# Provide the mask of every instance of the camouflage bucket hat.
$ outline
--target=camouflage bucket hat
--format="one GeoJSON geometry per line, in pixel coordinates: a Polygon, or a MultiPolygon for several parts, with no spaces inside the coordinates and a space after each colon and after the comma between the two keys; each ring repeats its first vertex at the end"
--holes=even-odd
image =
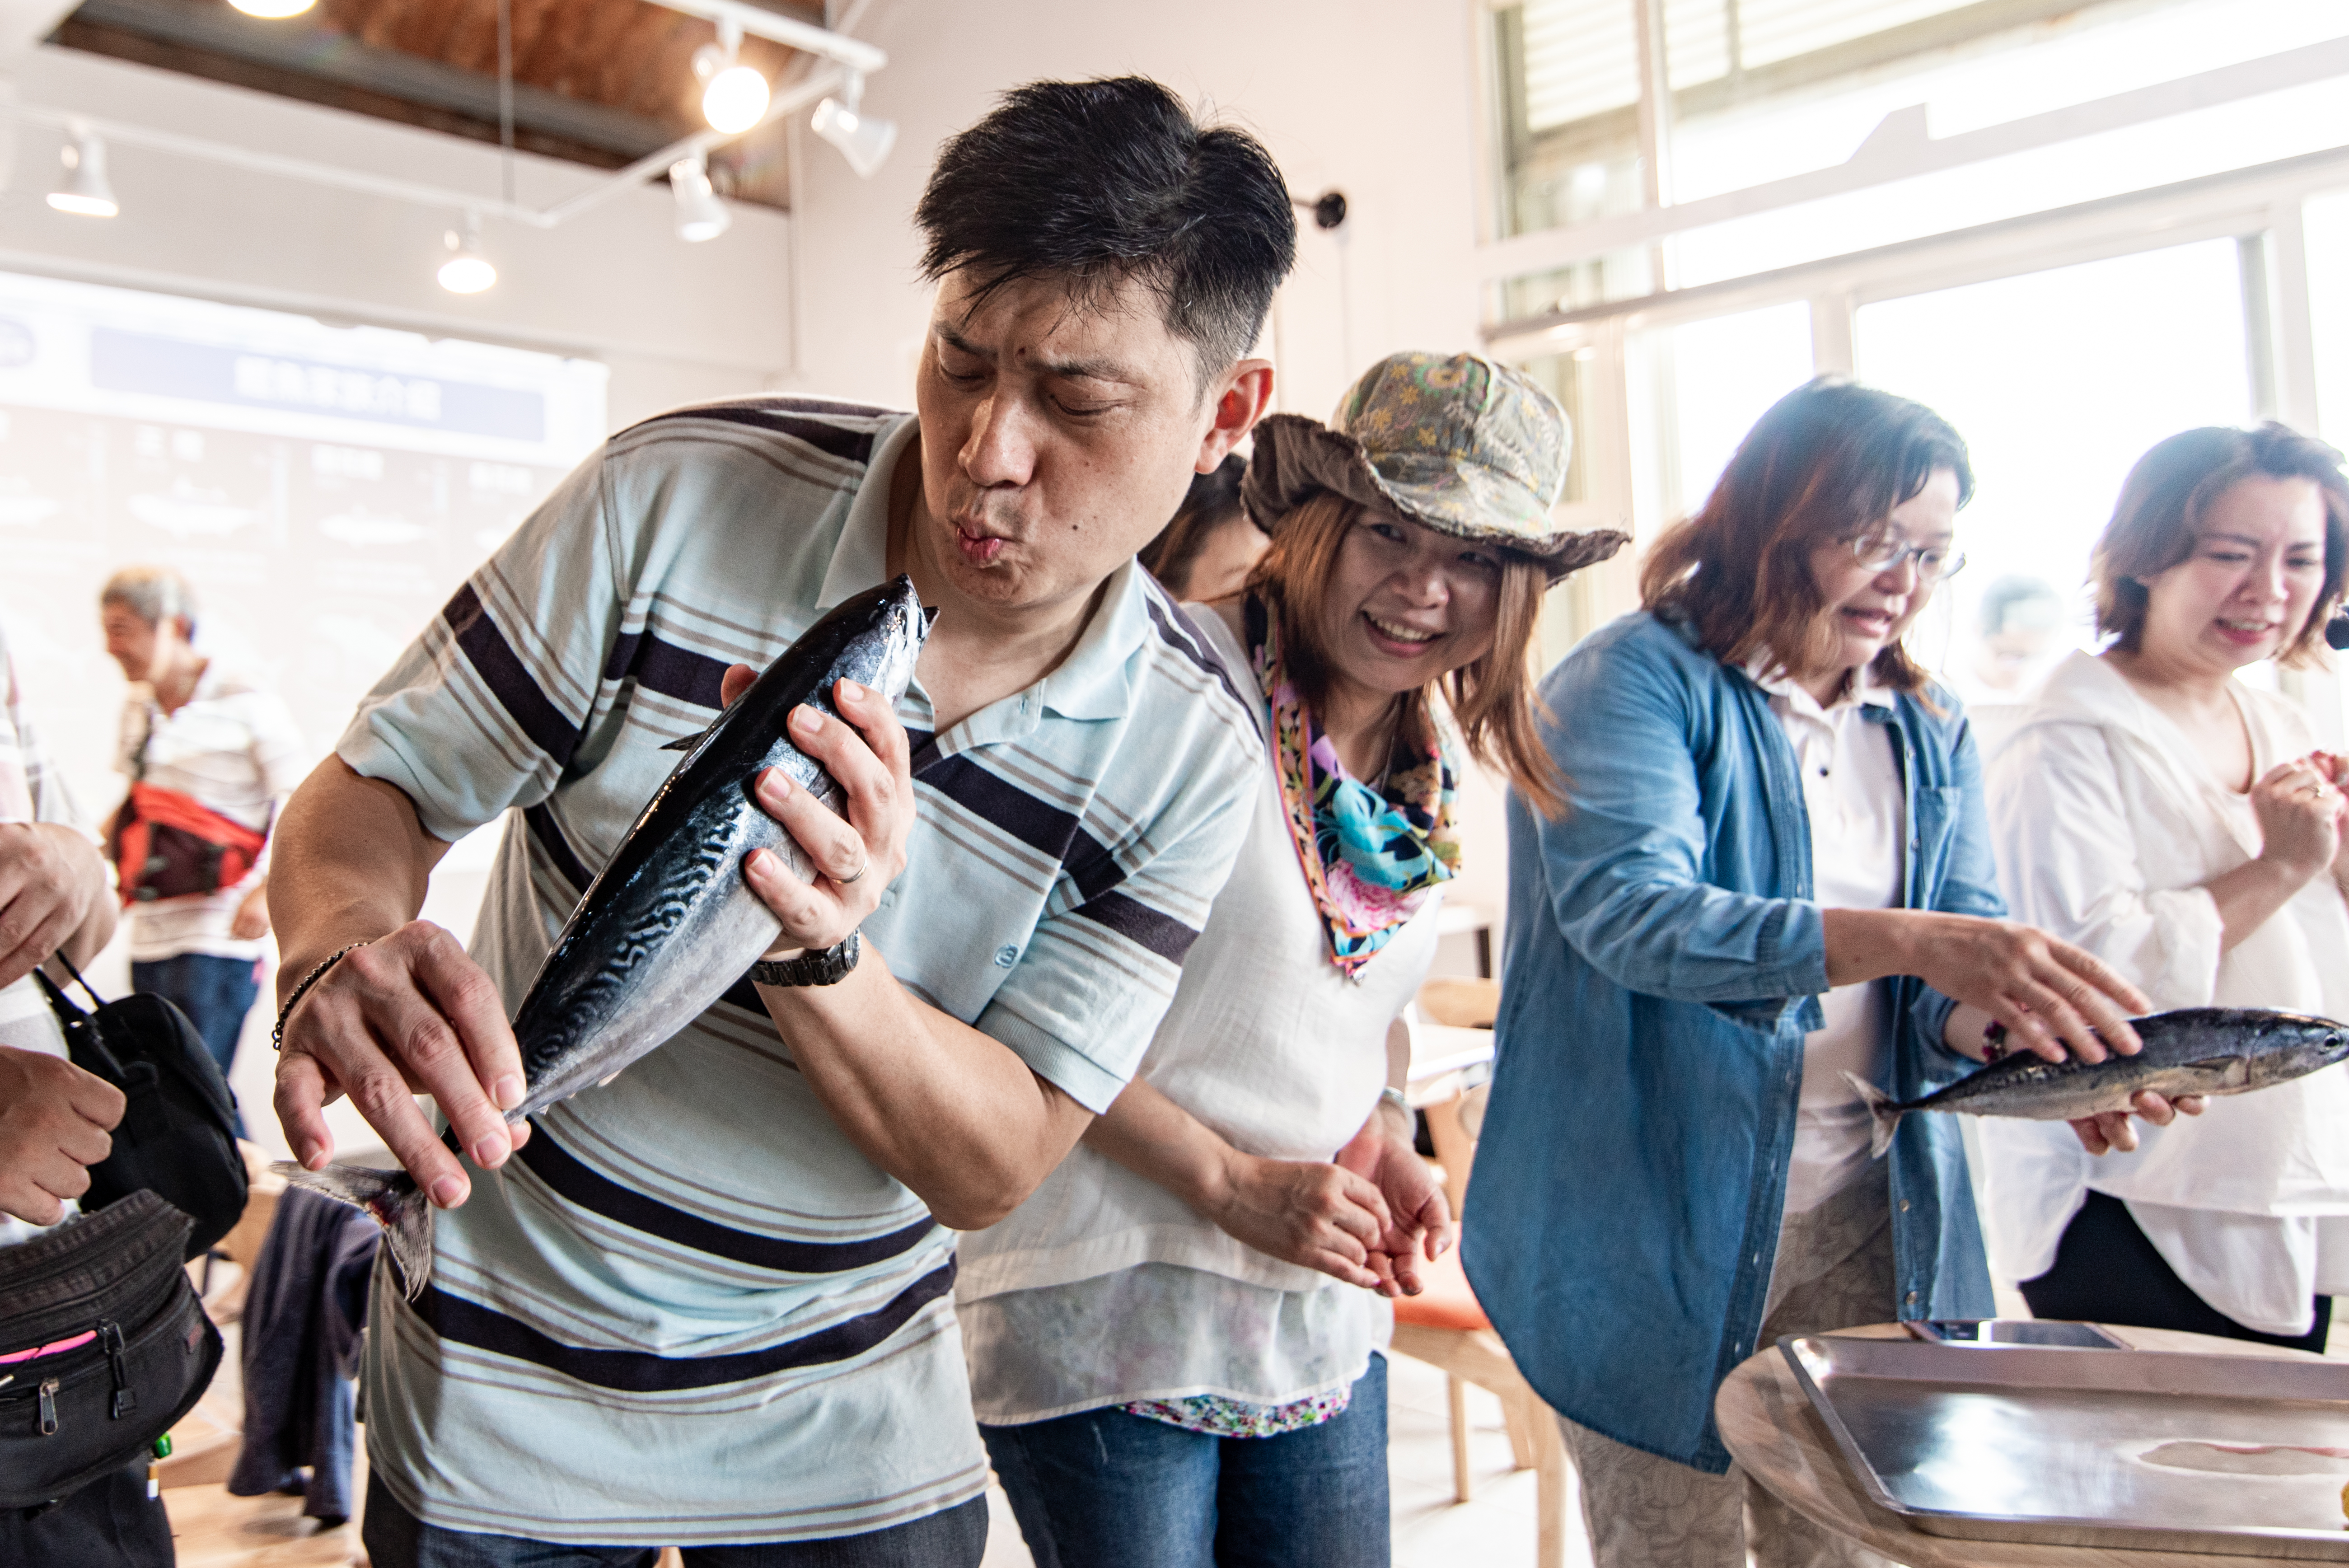
{"type": "Polygon", "coordinates": [[[1494,544],[1542,561],[1552,580],[1614,555],[1630,538],[1616,530],[1562,531],[1549,513],[1562,486],[1571,446],[1570,422],[1556,400],[1523,373],[1475,355],[1405,352],[1389,356],[1365,372],[1342,399],[1329,425],[1296,414],[1271,414],[1257,425],[1242,497],[1252,517],[1269,532],[1314,493],[1325,490],[1367,505],[1387,508],[1442,533],[1494,544]]]}

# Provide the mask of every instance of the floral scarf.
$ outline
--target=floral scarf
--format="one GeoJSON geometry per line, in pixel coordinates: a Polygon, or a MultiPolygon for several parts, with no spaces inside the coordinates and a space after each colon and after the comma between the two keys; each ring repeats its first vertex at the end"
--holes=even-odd
{"type": "Polygon", "coordinates": [[[1264,606],[1251,596],[1245,610],[1251,665],[1271,710],[1274,759],[1281,800],[1305,876],[1324,922],[1334,964],[1350,978],[1423,906],[1426,890],[1456,876],[1460,851],[1452,813],[1455,774],[1439,742],[1414,754],[1399,736],[1383,788],[1353,779],[1290,685],[1281,663],[1277,637],[1264,606]]]}

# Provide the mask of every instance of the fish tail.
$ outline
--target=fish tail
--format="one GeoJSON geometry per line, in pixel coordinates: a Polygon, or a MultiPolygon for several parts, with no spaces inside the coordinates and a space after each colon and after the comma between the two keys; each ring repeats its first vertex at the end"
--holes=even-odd
{"type": "Polygon", "coordinates": [[[1897,1107],[1891,1096],[1875,1085],[1849,1071],[1843,1071],[1841,1075],[1866,1105],[1873,1119],[1871,1133],[1871,1158],[1881,1158],[1889,1148],[1895,1133],[1905,1113],[1897,1107]]]}
{"type": "Polygon", "coordinates": [[[382,1227],[409,1301],[418,1298],[430,1275],[433,1255],[433,1215],[429,1199],[407,1171],[334,1165],[314,1172],[292,1162],[277,1162],[271,1168],[291,1185],[305,1189],[364,1210],[382,1227]]]}

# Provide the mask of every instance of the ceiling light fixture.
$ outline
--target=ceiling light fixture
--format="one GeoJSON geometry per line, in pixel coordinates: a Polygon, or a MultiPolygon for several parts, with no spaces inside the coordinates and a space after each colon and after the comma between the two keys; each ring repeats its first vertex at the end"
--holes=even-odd
{"type": "Polygon", "coordinates": [[[62,213],[110,219],[120,210],[106,176],[105,144],[96,134],[78,127],[71,130],[68,140],[61,147],[60,156],[65,174],[46,198],[49,206],[62,213]]]}
{"type": "Polygon", "coordinates": [[[463,233],[452,229],[446,234],[445,243],[450,254],[438,269],[438,282],[447,291],[461,295],[477,294],[493,286],[497,280],[497,270],[482,252],[480,241],[478,213],[467,212],[463,233]]]}
{"type": "Polygon", "coordinates": [[[698,48],[691,58],[695,75],[705,83],[701,108],[707,122],[715,130],[732,135],[756,127],[765,116],[771,95],[770,84],[759,70],[738,60],[743,32],[740,21],[729,14],[718,19],[719,41],[698,48]]]}
{"type": "Polygon", "coordinates": [[[697,154],[673,162],[667,175],[675,197],[677,234],[689,244],[715,239],[730,226],[730,213],[713,189],[703,155],[697,154]]]}
{"type": "Polygon", "coordinates": [[[838,97],[826,97],[815,109],[810,127],[839,151],[854,171],[862,178],[870,178],[886,160],[898,134],[895,121],[862,116],[859,111],[864,81],[862,73],[847,69],[838,97]]]}
{"type": "Polygon", "coordinates": [[[258,18],[274,20],[296,16],[311,9],[316,0],[230,0],[234,8],[245,14],[258,18]]]}

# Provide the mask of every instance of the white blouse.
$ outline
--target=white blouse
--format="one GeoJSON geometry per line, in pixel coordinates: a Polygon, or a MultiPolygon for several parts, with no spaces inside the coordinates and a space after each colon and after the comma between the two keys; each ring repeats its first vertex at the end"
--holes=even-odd
{"type": "MultiPolygon", "coordinates": [[[[2148,993],[2157,1011],[2206,1005],[2257,1007],[2349,1018],[2349,902],[2332,875],[2322,872],[2255,931],[2223,954],[2218,905],[2201,884],[2256,857],[2263,842],[2249,798],[2216,778],[2180,730],[2102,659],[2077,652],[2054,670],[2041,699],[1989,763],[1986,780],[2002,883],[2015,916],[2095,953],[2148,993]]],[[[2090,1157],[2067,1125],[1983,1118],[1987,1230],[1993,1263],[2006,1278],[2028,1280],[2051,1268],[2062,1233],[2090,1188],[2118,1198],[2178,1276],[2211,1306],[2253,1329],[2292,1335],[2309,1331],[2313,1294],[2349,1293],[2349,1071],[2339,1065],[2266,1091],[2210,1100],[2204,1114],[2163,1128],[2139,1123],[2139,1150],[2090,1157]]],[[[2313,747],[2304,719],[2290,704],[2236,682],[2230,687],[2251,739],[2255,776],[2313,747]]]]}
{"type": "MultiPolygon", "coordinates": [[[[1865,671],[1826,708],[1796,682],[1754,662],[1746,670],[1764,691],[1794,752],[1811,831],[1814,901],[1825,908],[1868,909],[1898,908],[1904,895],[1905,794],[1887,722],[1894,697],[1865,671]]],[[[1796,1127],[1782,1212],[1788,1217],[1810,1211],[1868,1173],[1872,1166],[1869,1111],[1843,1074],[1878,1083],[1893,1028],[1890,981],[1878,980],[1833,987],[1820,997],[1824,1026],[1806,1036],[1796,1127]]]]}
{"type": "MultiPolygon", "coordinates": [[[[1391,1331],[1391,1314],[1376,1294],[1253,1250],[1196,1214],[1173,1193],[1081,1143],[1019,1208],[998,1225],[960,1238],[957,1295],[977,1417],[988,1425],[1020,1424],[1108,1405],[1206,1395],[1274,1406],[1351,1386],[1391,1331]]],[[[1175,995],[1137,1075],[1241,1150],[1278,1159],[1329,1160],[1369,1120],[1387,1079],[1387,1033],[1433,961],[1440,889],[1350,981],[1332,965],[1320,918],[1302,874],[1269,761],[1262,771],[1249,837],[1185,962],[1175,995]]],[[[1243,650],[1212,610],[1193,613],[1243,691],[1254,690],[1243,650]]]]}

